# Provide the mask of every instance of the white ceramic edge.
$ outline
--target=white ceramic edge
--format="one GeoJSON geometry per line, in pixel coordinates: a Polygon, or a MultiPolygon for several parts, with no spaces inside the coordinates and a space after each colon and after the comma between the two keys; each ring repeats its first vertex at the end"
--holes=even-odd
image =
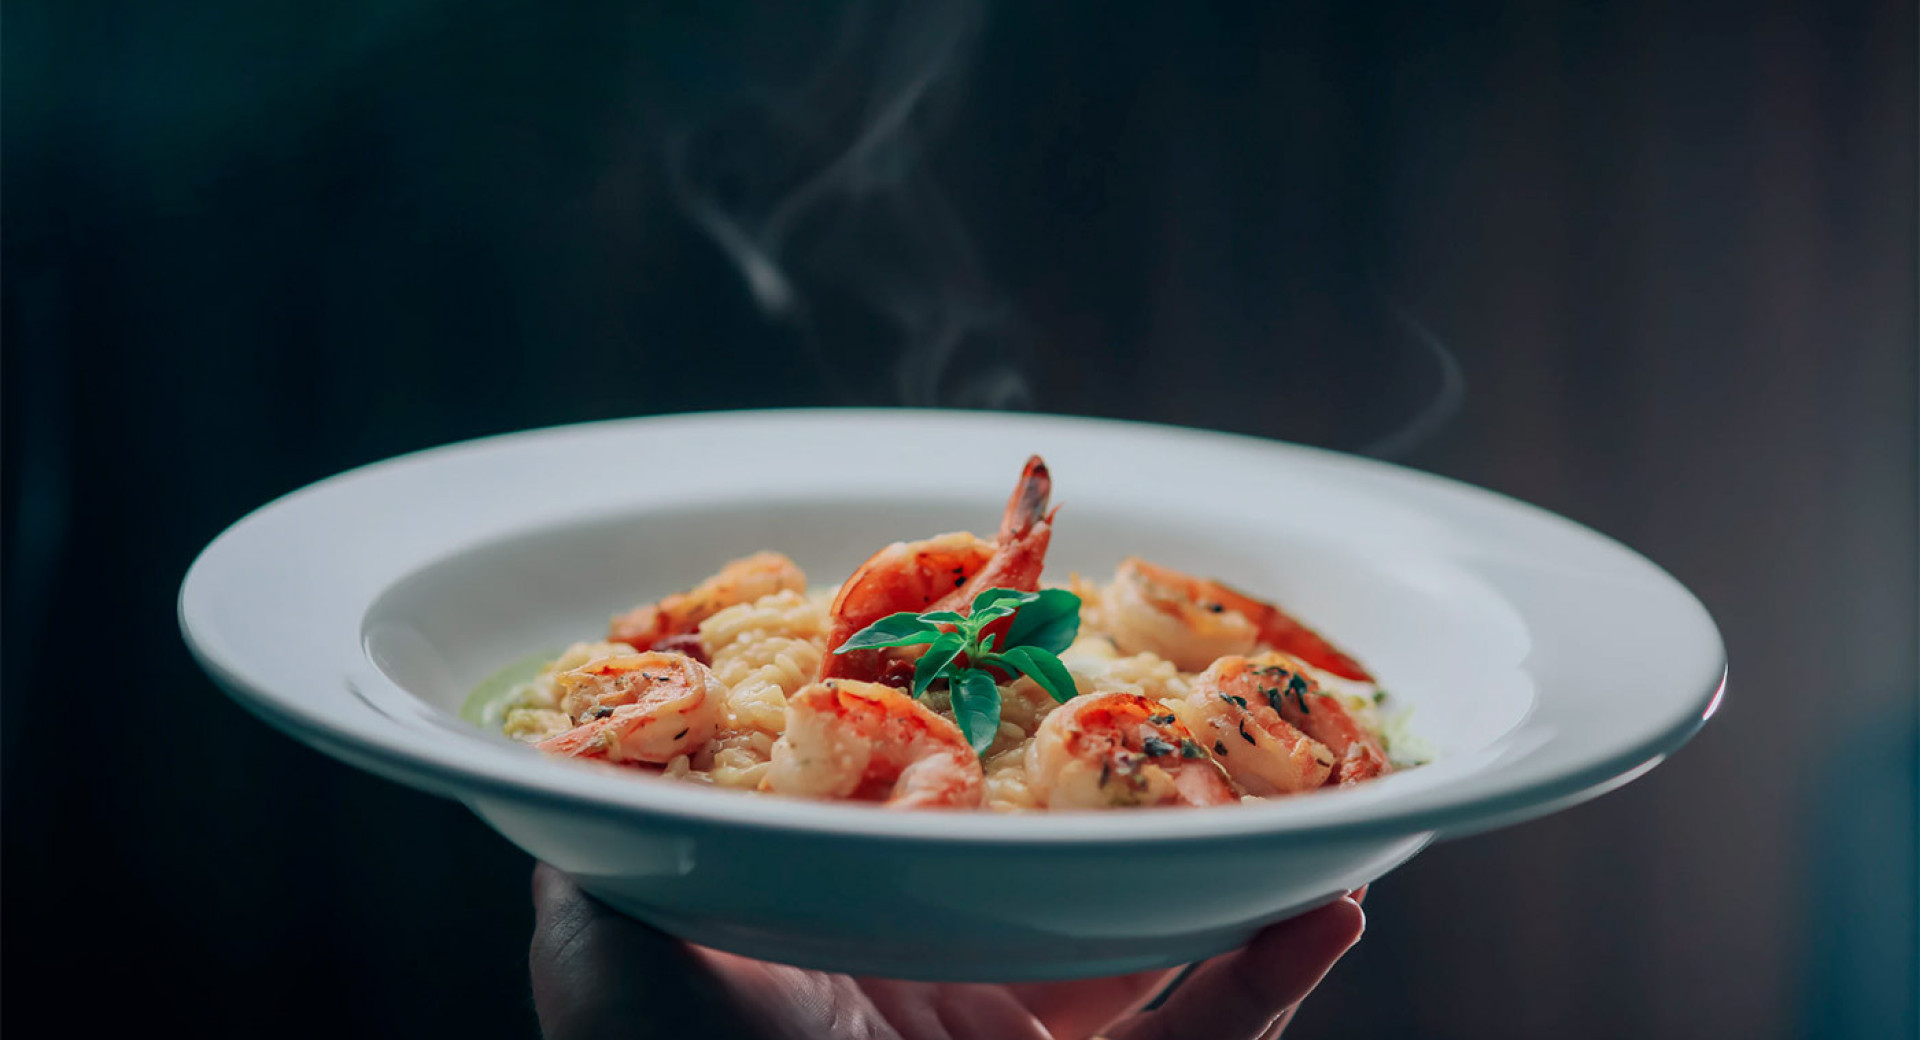
{"type": "MultiPolygon", "coordinates": [[[[920,422],[977,421],[981,413],[916,410],[803,409],[696,413],[565,426],[499,435],[421,451],[350,470],[276,499],[229,527],[196,558],[182,585],[178,608],[183,633],[195,658],[236,700],[281,731],[388,777],[458,799],[469,794],[646,818],[675,817],[687,825],[835,833],[852,840],[1038,844],[1115,844],[1188,840],[1268,839],[1276,835],[1350,837],[1481,831],[1554,811],[1638,777],[1686,742],[1717,709],[1726,675],[1723,644],[1702,604],[1664,570],[1616,541],[1550,512],[1491,491],[1392,464],[1247,436],[1109,419],[994,414],[996,424],[1099,428],[1115,435],[1202,439],[1221,451],[1230,446],[1359,468],[1442,495],[1517,514],[1611,556],[1610,565],[1642,570],[1665,586],[1663,593],[1696,614],[1702,640],[1711,637],[1711,660],[1680,680],[1693,693],[1674,699],[1670,711],[1642,726],[1633,739],[1600,754],[1555,763],[1553,741],[1531,730],[1532,715],[1493,747],[1476,754],[1481,770],[1434,788],[1402,790],[1393,776],[1362,786],[1267,805],[1146,814],[897,814],[866,806],[749,797],[687,785],[638,783],[473,737],[404,725],[362,697],[367,713],[349,729],[304,706],[297,695],[252,681],[215,633],[208,575],[218,560],[262,518],[358,482],[482,452],[505,441],[527,444],[634,427],[681,432],[716,423],[920,422]]],[[[314,679],[319,683],[386,682],[362,657],[314,679]]]]}

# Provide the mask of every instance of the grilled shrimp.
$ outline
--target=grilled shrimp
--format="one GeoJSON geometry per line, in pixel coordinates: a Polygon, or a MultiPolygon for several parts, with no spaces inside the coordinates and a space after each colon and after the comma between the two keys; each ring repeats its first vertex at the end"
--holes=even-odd
{"type": "Polygon", "coordinates": [[[1037,591],[1051,534],[1050,475],[1039,455],[1029,458],[1004,512],[997,539],[991,543],[966,532],[944,534],[913,543],[893,542],[862,564],[841,587],[831,606],[827,645],[820,672],[820,678],[886,679],[904,685],[910,677],[910,668],[888,667],[889,655],[882,651],[856,650],[843,655],[831,652],[878,619],[903,611],[922,613],[944,609],[966,614],[975,595],[991,587],[1037,591]]]}
{"type": "Polygon", "coordinates": [[[701,662],[684,655],[662,651],[602,657],[555,677],[562,708],[576,723],[573,728],[534,745],[542,750],[575,757],[602,759],[615,763],[663,764],[704,744],[715,734],[726,689],[701,662]]]}
{"type": "Polygon", "coordinates": [[[1263,796],[1288,794],[1318,788],[1328,780],[1335,758],[1325,745],[1309,737],[1282,716],[1288,700],[1309,696],[1308,679],[1272,662],[1280,656],[1271,653],[1257,660],[1236,656],[1221,657],[1193,681],[1182,714],[1200,740],[1209,746],[1229,775],[1248,793],[1263,796]]]}
{"type": "Polygon", "coordinates": [[[729,562],[721,570],[690,590],[670,595],[656,603],[641,606],[615,617],[610,624],[608,640],[627,644],[643,652],[663,645],[701,656],[696,632],[700,623],[725,608],[784,591],[805,592],[807,582],[803,571],[786,556],[776,552],[762,552],[729,562]]]}
{"type": "Polygon", "coordinates": [[[1327,748],[1333,754],[1333,767],[1327,783],[1348,784],[1377,777],[1393,771],[1385,751],[1377,739],[1349,713],[1338,697],[1326,694],[1299,661],[1283,653],[1267,652],[1249,661],[1247,666],[1257,677],[1258,687],[1269,702],[1277,698],[1281,718],[1327,748]]]}
{"type": "Polygon", "coordinates": [[[1146,805],[1216,805],[1238,800],[1220,766],[1171,711],[1157,701],[1130,693],[1094,693],[1073,698],[1045,718],[1026,752],[1027,772],[1047,808],[1105,808],[1146,805]]]}
{"type": "Polygon", "coordinates": [[[1252,654],[1259,646],[1282,651],[1341,678],[1365,682],[1375,681],[1362,665],[1281,609],[1212,580],[1198,578],[1133,557],[1122,562],[1104,596],[1105,623],[1123,653],[1151,652],[1172,661],[1181,671],[1199,671],[1222,656],[1252,654]]]}
{"type": "Polygon", "coordinates": [[[785,734],[773,746],[771,767],[762,782],[762,790],[814,798],[877,801],[893,808],[978,807],[983,799],[984,779],[981,763],[955,723],[890,686],[850,680],[811,683],[788,700],[785,734]]]}

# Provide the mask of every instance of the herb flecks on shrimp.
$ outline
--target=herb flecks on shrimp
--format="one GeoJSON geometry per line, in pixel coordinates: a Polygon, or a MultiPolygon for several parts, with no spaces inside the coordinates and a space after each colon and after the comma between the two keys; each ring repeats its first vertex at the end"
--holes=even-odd
{"type": "Polygon", "coordinates": [[[1048,716],[1027,751],[1027,768],[1047,808],[1101,809],[1134,806],[1175,805],[1201,806],[1232,803],[1238,799],[1220,765],[1194,740],[1190,730],[1158,702],[1134,693],[1096,693],[1075,698],[1048,716]]]}
{"type": "Polygon", "coordinates": [[[664,764],[709,740],[716,730],[724,688],[706,667],[687,655],[663,652],[607,655],[557,676],[562,708],[577,725],[535,746],[556,754],[622,763],[664,764]]]}

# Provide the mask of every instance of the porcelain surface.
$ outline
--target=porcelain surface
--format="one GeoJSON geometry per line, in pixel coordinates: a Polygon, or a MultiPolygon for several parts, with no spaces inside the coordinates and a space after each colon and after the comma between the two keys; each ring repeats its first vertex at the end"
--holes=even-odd
{"type": "Polygon", "coordinates": [[[1089,976],[1175,965],[1233,948],[1256,929],[1379,877],[1434,840],[1516,823],[1594,797],[1647,771],[1687,740],[1716,707],[1726,671],[1720,636],[1699,601],[1653,563],[1576,523],[1491,492],[1384,463],[1250,438],[1131,423],[1022,415],[896,411],[722,412],[541,430],[449,446],[350,471],[282,498],[238,522],[202,552],[181,588],[180,623],[199,661],[241,704],[289,735],[387,779],[462,801],[500,833],[622,911],[692,941],[756,957],[890,977],[1006,981],[1089,976]],[[907,813],[714,790],[551,758],[465,723],[455,714],[471,687],[510,660],[601,633],[609,614],[695,582],[727,559],[766,547],[789,553],[819,585],[835,583],[884,543],[963,528],[990,535],[1021,462],[1035,451],[1048,459],[1060,510],[1046,577],[1104,576],[1128,553],[1220,578],[1283,603],[1366,662],[1436,754],[1431,764],[1349,789],[1220,809],[1051,814],[907,813]]]}

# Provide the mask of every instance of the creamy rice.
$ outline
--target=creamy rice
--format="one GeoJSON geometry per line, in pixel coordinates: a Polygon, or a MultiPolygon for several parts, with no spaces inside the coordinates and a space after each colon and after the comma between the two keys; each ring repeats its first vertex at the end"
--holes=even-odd
{"type": "MultiPolygon", "coordinates": [[[[787,727],[787,699],[816,679],[825,653],[833,588],[807,593],[784,591],[721,610],[699,623],[698,640],[725,695],[719,731],[697,749],[669,760],[659,774],[676,780],[744,790],[758,789],[771,766],[775,744],[787,727]]],[[[1182,673],[1170,662],[1152,653],[1122,654],[1104,631],[1100,587],[1075,577],[1071,589],[1082,598],[1081,634],[1058,657],[1068,670],[1078,693],[1119,692],[1148,697],[1185,719],[1193,673],[1182,673]]],[[[1001,718],[998,732],[982,757],[985,809],[1016,813],[1045,808],[1030,770],[1035,731],[1059,705],[1038,683],[1022,676],[1000,686],[1001,718]]],[[[535,678],[514,689],[504,716],[504,734],[534,744],[568,730],[574,723],[560,707],[556,676],[598,659],[634,651],[628,644],[604,642],[577,642],[544,667],[535,678]]],[[[1394,719],[1381,709],[1374,687],[1315,672],[1327,693],[1337,697],[1369,731],[1378,734],[1395,730],[1394,719]]],[[[938,687],[925,693],[922,704],[951,719],[947,691],[938,687]]]]}

